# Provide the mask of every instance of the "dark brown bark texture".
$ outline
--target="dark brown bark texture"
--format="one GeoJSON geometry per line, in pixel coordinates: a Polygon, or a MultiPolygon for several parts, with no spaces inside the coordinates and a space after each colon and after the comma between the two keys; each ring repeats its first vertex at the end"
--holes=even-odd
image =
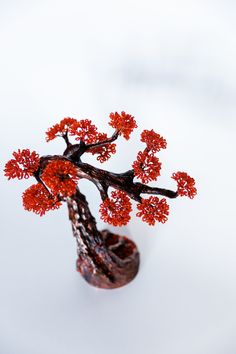
{"type": "Polygon", "coordinates": [[[109,289],[117,288],[127,284],[134,278],[138,271],[139,265],[139,253],[134,242],[125,237],[114,234],[106,230],[98,231],[95,220],[91,213],[85,196],[77,189],[76,194],[67,199],[69,215],[72,225],[73,234],[76,240],[78,257],[76,264],[77,269],[86,281],[92,285],[100,288],[109,289]]]}

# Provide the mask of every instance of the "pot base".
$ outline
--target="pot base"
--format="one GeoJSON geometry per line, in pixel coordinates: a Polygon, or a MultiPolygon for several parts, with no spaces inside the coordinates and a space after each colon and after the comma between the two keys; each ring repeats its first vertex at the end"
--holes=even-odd
{"type": "Polygon", "coordinates": [[[97,246],[90,255],[90,257],[79,256],[76,263],[76,268],[78,272],[80,272],[84,279],[90,284],[96,287],[106,289],[112,289],[122,287],[131,281],[137,274],[139,267],[140,259],[137,247],[134,242],[127,238],[112,233],[107,230],[103,230],[100,234],[103,242],[103,246],[97,246]]]}

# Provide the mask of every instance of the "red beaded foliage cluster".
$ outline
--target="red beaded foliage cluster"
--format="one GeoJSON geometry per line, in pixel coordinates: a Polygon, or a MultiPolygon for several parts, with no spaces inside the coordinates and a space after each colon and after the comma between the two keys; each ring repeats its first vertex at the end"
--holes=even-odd
{"type": "Polygon", "coordinates": [[[192,199],[193,198],[196,196],[197,192],[197,190],[195,186],[195,182],[194,178],[190,177],[186,172],[178,172],[172,174],[172,178],[176,181],[177,181],[177,191],[179,196],[187,196],[192,199]]]}
{"type": "Polygon", "coordinates": [[[153,131],[155,130],[144,130],[141,135],[141,141],[147,144],[147,149],[153,153],[154,153],[166,148],[167,144],[166,140],[164,138],[158,134],[153,131]]]}
{"type": "Polygon", "coordinates": [[[60,195],[63,197],[71,196],[75,193],[78,179],[77,174],[77,169],[70,161],[55,160],[48,163],[43,172],[41,177],[42,179],[50,189],[53,195],[60,195]]]}
{"type": "Polygon", "coordinates": [[[73,118],[68,117],[63,119],[60,122],[54,125],[50,128],[48,130],[46,133],[46,141],[48,142],[56,138],[56,137],[60,137],[68,133],[70,133],[73,128],[73,127],[77,122],[77,120],[73,118]]]}
{"type": "Polygon", "coordinates": [[[147,150],[142,151],[144,152],[141,151],[138,153],[137,158],[134,162],[132,166],[133,167],[135,176],[140,179],[143,183],[148,183],[148,182],[156,180],[159,175],[160,175],[161,165],[158,158],[149,153],[147,150]]]}
{"type": "Polygon", "coordinates": [[[137,128],[137,125],[135,119],[134,121],[134,117],[128,114],[126,114],[123,110],[120,115],[118,112],[112,113],[109,116],[111,120],[109,124],[109,125],[116,129],[119,133],[121,135],[127,140],[129,140],[130,136],[130,135],[135,128],[137,128]]]}
{"type": "Polygon", "coordinates": [[[10,160],[6,163],[4,173],[5,171],[5,176],[9,179],[17,178],[20,179],[24,178],[28,178],[33,175],[34,172],[38,169],[39,163],[39,156],[35,151],[31,152],[27,149],[19,150],[18,148],[18,152],[13,152],[12,156],[15,158],[10,160]]]}
{"type": "Polygon", "coordinates": [[[140,202],[137,206],[139,212],[135,215],[142,218],[142,221],[146,222],[150,225],[155,225],[156,220],[157,221],[163,223],[167,222],[167,217],[169,214],[169,206],[167,203],[165,198],[159,199],[160,198],[153,196],[151,196],[147,199],[142,199],[141,204],[140,202]]]}
{"type": "MultiPolygon", "coordinates": [[[[46,135],[46,140],[49,141],[55,139],[56,137],[68,135],[70,136],[74,136],[76,141],[82,141],[86,144],[95,144],[99,142],[107,140],[107,134],[98,132],[97,127],[93,124],[91,120],[87,119],[83,119],[78,121],[73,118],[64,118],[60,123],[56,124],[47,130],[46,135]]],[[[112,143],[97,147],[91,147],[87,152],[98,155],[96,159],[102,163],[108,160],[111,156],[111,155],[116,153],[116,144],[112,143]]]]}
{"type": "Polygon", "coordinates": [[[166,141],[163,137],[156,133],[152,130],[144,130],[141,135],[141,141],[146,144],[146,148],[138,153],[137,157],[132,166],[134,170],[134,174],[137,178],[141,179],[142,183],[147,183],[156,180],[159,175],[160,177],[161,163],[159,160],[154,154],[162,149],[165,149],[167,145],[166,141]]]}
{"type": "MultiPolygon", "coordinates": [[[[34,176],[38,183],[28,188],[23,194],[23,205],[26,210],[35,212],[41,216],[50,210],[58,209],[61,205],[61,201],[65,200],[76,192],[78,180],[78,166],[64,157],[53,158],[44,164],[35,151],[30,152],[27,148],[13,153],[14,158],[7,162],[5,168],[5,175],[8,179],[15,178],[21,179],[34,176]]],[[[112,155],[116,153],[116,145],[113,141],[120,135],[128,141],[132,132],[137,126],[136,122],[133,116],[124,112],[119,113],[115,112],[110,114],[110,120],[109,125],[115,129],[112,138],[108,138],[106,133],[99,132],[96,126],[88,119],[77,120],[74,118],[66,117],[46,131],[46,140],[50,141],[58,137],[63,137],[67,143],[67,147],[71,145],[68,139],[69,136],[73,136],[75,140],[80,142],[80,146],[86,146],[86,151],[97,156],[97,160],[102,163],[108,160],[112,155]]],[[[161,167],[161,163],[155,154],[161,150],[166,148],[167,144],[163,137],[152,130],[144,130],[141,134],[141,140],[145,145],[143,151],[139,151],[135,160],[132,165],[133,171],[133,176],[139,180],[144,184],[157,180],[160,175],[161,167]]],[[[121,186],[121,190],[113,190],[110,196],[104,197],[99,209],[102,220],[115,226],[119,226],[126,225],[130,220],[130,215],[132,208],[129,191],[123,192],[121,186]]],[[[154,225],[156,222],[165,223],[169,214],[169,207],[165,198],[160,199],[154,195],[146,199],[140,197],[137,207],[138,211],[136,215],[150,225],[154,225]]],[[[194,179],[189,176],[184,172],[176,172],[171,176],[177,183],[177,192],[179,196],[187,196],[192,199],[197,193],[194,179]]]]}
{"type": "Polygon", "coordinates": [[[23,205],[26,210],[35,212],[35,213],[40,215],[40,216],[44,215],[46,211],[57,209],[61,206],[61,204],[58,200],[56,196],[54,196],[48,191],[46,189],[42,184],[38,183],[37,183],[28,188],[22,195],[23,205]]]}
{"type": "MultiPolygon", "coordinates": [[[[98,155],[97,158],[98,161],[102,163],[108,160],[111,156],[111,155],[116,153],[116,144],[114,143],[110,143],[110,144],[94,147],[91,148],[87,151],[93,154],[91,155],[98,155]]],[[[109,138],[108,137],[106,133],[98,133],[96,138],[95,143],[105,141],[109,138]]]]}
{"type": "Polygon", "coordinates": [[[121,191],[117,190],[111,192],[111,198],[106,198],[100,206],[101,219],[106,222],[115,226],[120,226],[125,225],[129,222],[130,218],[130,213],[132,210],[130,199],[127,195],[127,194],[121,191]]]}

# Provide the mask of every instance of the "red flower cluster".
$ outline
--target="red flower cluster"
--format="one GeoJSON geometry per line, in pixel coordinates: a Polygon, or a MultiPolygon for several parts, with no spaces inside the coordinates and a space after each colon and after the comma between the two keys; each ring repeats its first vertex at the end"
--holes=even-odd
{"type": "Polygon", "coordinates": [[[135,122],[134,117],[128,114],[126,114],[123,110],[120,115],[116,112],[114,113],[110,113],[110,117],[111,121],[109,124],[110,125],[117,130],[118,130],[120,135],[123,135],[126,140],[129,140],[131,132],[137,127],[136,120],[135,122]]]}
{"type": "Polygon", "coordinates": [[[161,136],[152,130],[144,130],[141,135],[141,141],[147,144],[147,149],[151,151],[153,153],[155,153],[161,150],[166,148],[167,144],[166,140],[161,136]]]}
{"type": "Polygon", "coordinates": [[[109,198],[105,199],[101,205],[99,210],[101,214],[101,219],[106,222],[115,226],[120,226],[125,225],[129,222],[130,218],[130,215],[129,215],[132,210],[130,199],[127,195],[127,194],[121,191],[116,190],[111,193],[111,198],[109,198]]]}
{"type": "Polygon", "coordinates": [[[76,167],[69,161],[55,160],[49,163],[45,168],[41,177],[42,179],[51,190],[54,195],[62,195],[63,197],[70,196],[74,194],[76,190],[77,180],[78,180],[76,167]]]}
{"type": "Polygon", "coordinates": [[[177,190],[179,196],[187,196],[192,199],[193,198],[196,196],[197,192],[197,190],[195,186],[195,182],[194,178],[190,177],[187,173],[183,172],[177,172],[172,174],[172,178],[177,182],[178,189],[177,190]]]}
{"type": "Polygon", "coordinates": [[[71,134],[69,135],[74,135],[71,129],[72,126],[77,123],[77,120],[73,118],[68,117],[61,120],[60,123],[54,125],[50,128],[48,130],[46,133],[46,141],[48,142],[56,138],[57,137],[63,136],[67,132],[71,134]]]}
{"type": "Polygon", "coordinates": [[[6,164],[4,169],[5,175],[8,179],[15,178],[21,179],[24,178],[29,178],[36,171],[37,171],[39,164],[39,156],[35,151],[31,152],[30,151],[29,149],[25,149],[21,150],[18,149],[18,152],[13,152],[14,159],[9,160],[6,164]]]}
{"type": "Polygon", "coordinates": [[[70,135],[74,135],[76,136],[76,140],[81,140],[86,144],[91,144],[96,142],[98,133],[97,131],[97,127],[94,125],[93,125],[91,120],[85,119],[81,119],[83,120],[77,121],[72,125],[70,132],[70,135]]]}
{"type": "MultiPolygon", "coordinates": [[[[111,144],[106,144],[96,147],[89,149],[88,153],[89,152],[92,153],[94,156],[94,154],[98,154],[97,159],[99,161],[102,163],[108,160],[111,156],[111,154],[115,154],[116,152],[116,144],[114,143],[109,143],[111,144]]],[[[105,141],[108,139],[107,134],[103,133],[98,133],[96,142],[100,142],[105,141]]]]}
{"type": "Polygon", "coordinates": [[[140,211],[135,215],[142,218],[142,220],[150,225],[155,225],[156,220],[157,221],[163,223],[167,222],[167,217],[169,214],[169,206],[167,203],[165,198],[161,199],[161,201],[158,197],[152,196],[147,199],[142,199],[141,203],[137,204],[138,211],[139,209],[140,211]]]}
{"type": "Polygon", "coordinates": [[[134,174],[136,177],[141,179],[142,183],[147,183],[150,181],[156,180],[157,178],[160,174],[161,167],[161,163],[158,158],[149,153],[146,149],[142,152],[140,151],[137,156],[137,158],[134,162],[132,166],[134,170],[134,174]]]}
{"type": "Polygon", "coordinates": [[[22,195],[23,203],[24,208],[29,211],[33,211],[35,213],[40,215],[40,216],[44,215],[46,211],[57,209],[61,206],[61,204],[57,199],[57,198],[52,196],[46,189],[42,184],[38,183],[33,185],[26,190],[22,195]]]}
{"type": "MultiPolygon", "coordinates": [[[[71,136],[75,136],[77,140],[82,140],[86,144],[92,144],[104,141],[108,139],[107,134],[103,133],[99,133],[96,126],[92,122],[92,121],[87,119],[83,119],[79,121],[73,118],[64,118],[60,123],[56,124],[52,127],[46,132],[46,140],[49,141],[59,136],[63,136],[67,132],[71,136]]],[[[98,154],[97,159],[99,161],[102,163],[108,160],[111,156],[111,155],[116,153],[116,144],[106,144],[102,146],[92,148],[87,151],[93,154],[98,154]]]]}
{"type": "MultiPolygon", "coordinates": [[[[66,158],[46,157],[40,159],[37,153],[28,149],[13,152],[13,158],[5,164],[5,177],[18,179],[27,178],[33,175],[40,183],[32,186],[23,193],[23,203],[26,210],[31,210],[42,216],[46,211],[59,208],[63,199],[71,196],[76,192],[78,168],[66,158]]],[[[110,114],[110,120],[109,125],[116,130],[110,139],[107,134],[98,132],[97,127],[88,119],[77,120],[73,118],[66,117],[46,131],[46,140],[50,141],[59,136],[63,137],[68,145],[65,153],[74,157],[78,147],[79,155],[88,152],[97,156],[97,160],[103,163],[116,153],[116,145],[114,141],[119,135],[123,135],[125,139],[129,139],[132,132],[137,126],[134,117],[122,111],[119,115],[118,111],[110,114]],[[69,145],[68,136],[74,136],[76,141],[81,141],[81,144],[69,145]]],[[[144,151],[139,151],[136,159],[132,165],[133,170],[119,176],[134,176],[138,178],[145,184],[160,177],[161,163],[154,153],[166,148],[167,141],[153,130],[144,130],[141,134],[141,141],[147,145],[144,151]]],[[[106,222],[115,226],[125,225],[129,222],[132,209],[128,188],[132,188],[132,196],[135,197],[135,186],[138,194],[141,183],[134,183],[123,187],[128,194],[122,191],[116,190],[111,193],[111,197],[106,198],[100,205],[101,218],[106,222]]],[[[150,225],[154,225],[156,221],[164,223],[169,213],[169,207],[166,200],[152,196],[147,199],[142,199],[137,206],[139,211],[137,215],[150,225]]],[[[197,193],[194,179],[184,172],[176,172],[171,176],[177,183],[177,193],[166,190],[165,195],[174,196],[178,195],[194,198],[197,193]]],[[[117,177],[117,187],[121,181],[118,174],[111,174],[112,180],[107,179],[107,183],[115,186],[117,177]]],[[[102,183],[102,179],[106,177],[102,170],[97,169],[98,177],[91,174],[90,179],[95,178],[102,183]]]]}

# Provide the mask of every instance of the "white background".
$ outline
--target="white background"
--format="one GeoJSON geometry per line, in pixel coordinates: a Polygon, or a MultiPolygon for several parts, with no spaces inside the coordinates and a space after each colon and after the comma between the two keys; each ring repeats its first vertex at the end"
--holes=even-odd
{"type": "MultiPolygon", "coordinates": [[[[121,354],[236,354],[236,284],[235,178],[236,50],[236,4],[231,0],[104,1],[57,0],[28,1],[0,0],[0,69],[1,171],[14,150],[21,148],[29,148],[43,155],[63,152],[63,141],[45,142],[44,130],[66,116],[92,119],[103,132],[112,133],[107,124],[109,112],[124,110],[134,115],[139,126],[129,143],[123,140],[119,143],[119,152],[104,167],[115,172],[129,169],[140,147],[139,134],[144,129],[154,129],[168,140],[168,149],[158,154],[164,166],[157,185],[175,190],[175,183],[170,177],[174,171],[185,171],[196,178],[199,195],[193,201],[184,198],[170,201],[170,216],[167,224],[150,227],[134,217],[128,227],[117,231],[133,238],[138,245],[142,258],[139,275],[126,287],[110,291],[99,290],[88,286],[75,270],[76,249],[67,215],[66,206],[41,218],[22,209],[21,194],[33,181],[7,181],[1,172],[0,301],[0,354],[121,354]]],[[[81,181],[81,190],[87,194],[93,211],[102,227],[98,214],[99,196],[94,186],[81,181]]]]}

